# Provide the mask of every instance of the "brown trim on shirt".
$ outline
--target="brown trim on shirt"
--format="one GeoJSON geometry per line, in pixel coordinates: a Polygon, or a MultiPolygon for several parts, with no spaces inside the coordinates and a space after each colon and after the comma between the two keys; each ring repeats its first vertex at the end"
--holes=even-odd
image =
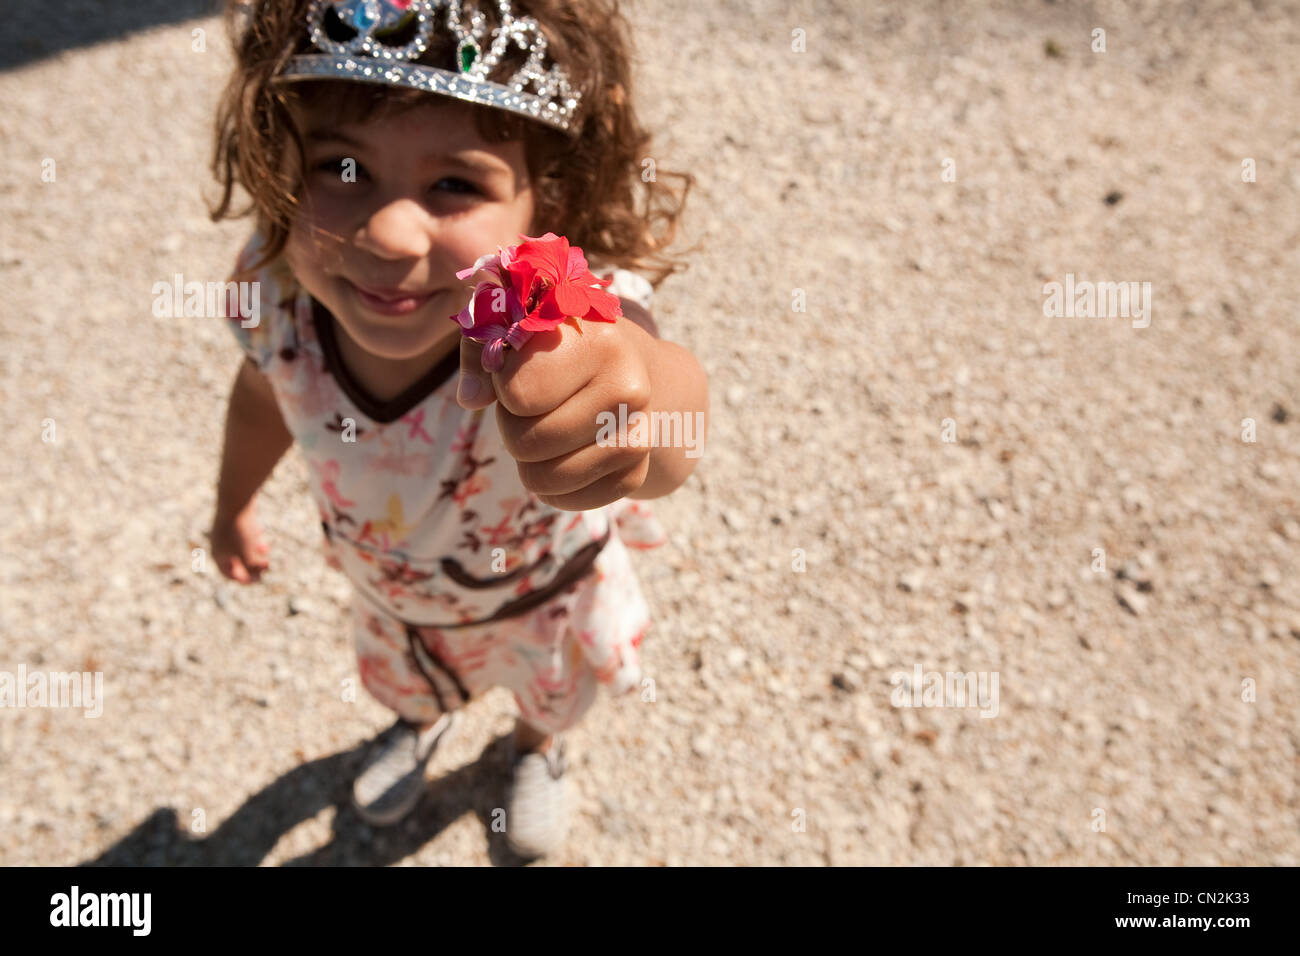
{"type": "Polygon", "coordinates": [[[389,400],[381,401],[369,394],[346,368],[339,350],[334,318],[320,302],[313,298],[312,318],[327,369],[335,378],[341,389],[361,412],[379,424],[389,424],[398,420],[416,407],[454,375],[460,368],[459,348],[454,349],[423,376],[400,394],[389,400]]]}
{"type": "Polygon", "coordinates": [[[444,573],[455,582],[466,588],[477,589],[493,588],[530,574],[552,564],[555,556],[548,551],[530,565],[521,565],[510,572],[495,574],[488,578],[478,578],[469,573],[459,561],[450,557],[441,558],[440,565],[444,573]]]}
{"type": "Polygon", "coordinates": [[[429,625],[441,630],[478,626],[521,615],[553,599],[592,573],[596,559],[610,539],[612,529],[608,528],[602,538],[591,542],[576,552],[550,582],[538,589],[503,604],[489,617],[476,621],[453,625],[429,625]]]}

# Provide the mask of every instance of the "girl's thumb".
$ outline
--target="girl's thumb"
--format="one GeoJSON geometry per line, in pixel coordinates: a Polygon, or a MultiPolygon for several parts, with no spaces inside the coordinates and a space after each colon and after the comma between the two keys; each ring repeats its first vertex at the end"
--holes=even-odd
{"type": "Polygon", "coordinates": [[[484,380],[482,376],[463,370],[460,375],[457,391],[457,402],[463,407],[469,409],[475,409],[490,403],[481,400],[485,398],[490,398],[491,391],[490,387],[484,380]]]}

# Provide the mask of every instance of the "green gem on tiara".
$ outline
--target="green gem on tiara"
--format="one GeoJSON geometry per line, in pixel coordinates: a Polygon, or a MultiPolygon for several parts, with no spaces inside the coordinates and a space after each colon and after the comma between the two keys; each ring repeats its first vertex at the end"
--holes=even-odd
{"type": "Polygon", "coordinates": [[[481,49],[473,39],[467,39],[459,44],[457,57],[460,73],[469,73],[473,65],[481,53],[481,49]]]}

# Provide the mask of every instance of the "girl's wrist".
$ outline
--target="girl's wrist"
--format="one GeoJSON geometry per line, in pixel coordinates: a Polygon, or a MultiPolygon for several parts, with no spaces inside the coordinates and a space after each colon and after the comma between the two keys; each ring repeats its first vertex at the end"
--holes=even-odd
{"type": "Polygon", "coordinates": [[[235,524],[240,517],[254,507],[255,495],[249,498],[242,504],[223,501],[219,494],[212,521],[213,525],[222,524],[235,524]]]}

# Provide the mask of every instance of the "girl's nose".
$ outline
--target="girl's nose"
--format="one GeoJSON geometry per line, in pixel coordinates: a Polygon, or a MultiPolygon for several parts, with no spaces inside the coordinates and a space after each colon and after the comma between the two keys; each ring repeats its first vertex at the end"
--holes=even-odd
{"type": "Polygon", "coordinates": [[[427,212],[417,203],[409,199],[401,198],[385,204],[372,214],[359,233],[357,245],[379,258],[389,259],[420,258],[427,256],[431,248],[427,212]]]}

